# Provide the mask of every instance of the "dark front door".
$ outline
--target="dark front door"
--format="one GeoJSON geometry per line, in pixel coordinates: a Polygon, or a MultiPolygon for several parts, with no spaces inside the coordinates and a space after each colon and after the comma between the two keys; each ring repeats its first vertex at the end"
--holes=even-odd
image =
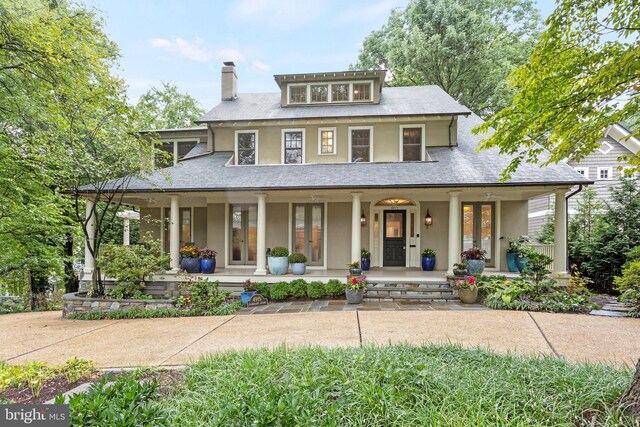
{"type": "Polygon", "coordinates": [[[383,260],[383,266],[406,266],[406,237],[405,233],[406,215],[406,211],[392,210],[384,210],[383,260]]]}

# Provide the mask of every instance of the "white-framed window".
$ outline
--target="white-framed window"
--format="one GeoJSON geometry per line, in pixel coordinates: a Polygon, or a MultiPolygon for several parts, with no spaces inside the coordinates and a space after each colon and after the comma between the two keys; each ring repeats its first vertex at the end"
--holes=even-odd
{"type": "Polygon", "coordinates": [[[575,167],[574,170],[587,178],[589,178],[589,168],[587,167],[575,167]]]}
{"type": "Polygon", "coordinates": [[[408,124],[406,125],[400,125],[400,140],[399,155],[400,161],[424,161],[425,149],[425,125],[413,124],[408,124]]]}
{"type": "Polygon", "coordinates": [[[309,84],[310,90],[310,99],[311,103],[327,103],[329,100],[329,84],[309,84]]]}
{"type": "Polygon", "coordinates": [[[371,101],[371,91],[372,91],[370,82],[353,82],[352,85],[352,99],[354,102],[361,101],[371,101]]]}
{"type": "Polygon", "coordinates": [[[288,92],[289,90],[288,98],[290,104],[302,104],[307,103],[307,85],[288,85],[288,92]]]}
{"type": "Polygon", "coordinates": [[[613,167],[598,167],[597,170],[597,179],[600,180],[609,180],[613,179],[612,168],[613,167]]]}
{"type": "Polygon", "coordinates": [[[607,142],[605,141],[603,141],[601,145],[598,149],[602,154],[608,154],[613,148],[613,146],[607,142]]]}
{"type": "Polygon", "coordinates": [[[200,142],[199,139],[177,139],[173,140],[161,140],[161,145],[157,145],[156,148],[166,154],[159,153],[155,159],[157,165],[163,168],[175,165],[184,157],[200,142]]]}
{"type": "MultiPolygon", "coordinates": [[[[189,244],[193,245],[193,229],[194,207],[181,207],[179,210],[179,246],[181,247],[189,244]]],[[[171,210],[168,206],[163,209],[163,236],[162,236],[164,252],[169,254],[170,246],[170,234],[171,214],[171,210]]]]}
{"type": "Polygon", "coordinates": [[[305,129],[282,129],[282,164],[299,164],[304,163],[305,129]]]}
{"type": "Polygon", "coordinates": [[[349,83],[333,83],[329,86],[331,86],[331,102],[349,102],[349,83]]]}
{"type": "Polygon", "coordinates": [[[359,126],[357,127],[349,127],[349,162],[373,162],[373,126],[359,126]]]}
{"type": "Polygon", "coordinates": [[[335,155],[337,152],[337,133],[335,127],[328,128],[318,128],[318,155],[335,155]]]}
{"type": "Polygon", "coordinates": [[[258,154],[258,130],[237,130],[235,133],[235,151],[236,165],[253,165],[257,164],[258,154]]]}

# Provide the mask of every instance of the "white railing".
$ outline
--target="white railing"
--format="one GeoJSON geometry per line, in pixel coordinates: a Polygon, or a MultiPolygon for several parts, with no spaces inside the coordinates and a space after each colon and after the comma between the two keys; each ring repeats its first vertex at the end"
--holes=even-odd
{"type": "MultiPolygon", "coordinates": [[[[534,244],[533,243],[532,248],[534,252],[542,254],[554,259],[554,245],[544,244],[534,244]]],[[[545,267],[550,271],[554,271],[554,263],[552,262],[545,267]]]]}

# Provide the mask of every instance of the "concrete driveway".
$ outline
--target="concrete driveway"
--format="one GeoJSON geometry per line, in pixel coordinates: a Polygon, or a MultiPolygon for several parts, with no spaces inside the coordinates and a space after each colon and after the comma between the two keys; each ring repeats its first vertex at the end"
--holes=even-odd
{"type": "Polygon", "coordinates": [[[0,316],[0,360],[16,364],[34,360],[58,364],[73,356],[91,359],[100,367],[166,366],[186,364],[207,353],[248,348],[315,345],[338,347],[395,343],[456,343],[468,347],[479,347],[527,355],[555,355],[571,361],[602,362],[618,366],[634,364],[640,355],[640,319],[610,318],[581,315],[486,310],[482,311],[346,311],[310,313],[152,319],[84,321],[62,319],[60,312],[20,313],[0,316]]]}

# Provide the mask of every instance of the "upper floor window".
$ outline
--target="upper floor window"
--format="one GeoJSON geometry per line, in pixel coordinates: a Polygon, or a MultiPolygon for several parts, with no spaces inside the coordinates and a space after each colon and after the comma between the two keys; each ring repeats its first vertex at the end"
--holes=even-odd
{"type": "Polygon", "coordinates": [[[336,128],[319,128],[319,154],[322,155],[336,154],[336,128]]]}
{"type": "Polygon", "coordinates": [[[575,171],[579,173],[588,178],[589,176],[589,168],[587,167],[574,167],[575,171]]]}
{"type": "Polygon", "coordinates": [[[331,87],[332,102],[338,102],[349,101],[349,84],[332,84],[331,87]]]}
{"type": "Polygon", "coordinates": [[[423,126],[415,125],[400,126],[401,134],[401,146],[402,154],[401,161],[419,161],[423,160],[422,154],[423,150],[423,134],[424,136],[423,126]]]}
{"type": "Polygon", "coordinates": [[[322,85],[310,85],[311,99],[311,103],[319,103],[328,102],[328,85],[324,84],[322,85]]]}
{"type": "Polygon", "coordinates": [[[258,130],[252,130],[248,131],[236,131],[236,165],[252,165],[256,164],[257,156],[258,134],[258,130]]]}
{"type": "Polygon", "coordinates": [[[163,152],[156,155],[156,165],[162,168],[176,165],[178,161],[185,157],[198,143],[198,140],[181,140],[177,141],[162,141],[162,144],[156,147],[159,150],[163,152]]]}
{"type": "Polygon", "coordinates": [[[294,86],[289,86],[289,103],[307,103],[307,85],[296,85],[294,86]]]}
{"type": "Polygon", "coordinates": [[[609,180],[613,178],[612,173],[612,168],[610,167],[598,167],[598,171],[597,178],[600,180],[609,180]]]}
{"type": "Polygon", "coordinates": [[[361,127],[359,128],[350,128],[350,162],[372,162],[372,127],[361,127]]]}
{"type": "Polygon", "coordinates": [[[304,129],[292,129],[290,130],[283,130],[283,163],[288,164],[296,164],[303,163],[304,129]]]}
{"type": "Polygon", "coordinates": [[[353,83],[353,92],[352,90],[353,101],[370,101],[371,97],[370,89],[371,87],[370,83],[353,83]]]}

